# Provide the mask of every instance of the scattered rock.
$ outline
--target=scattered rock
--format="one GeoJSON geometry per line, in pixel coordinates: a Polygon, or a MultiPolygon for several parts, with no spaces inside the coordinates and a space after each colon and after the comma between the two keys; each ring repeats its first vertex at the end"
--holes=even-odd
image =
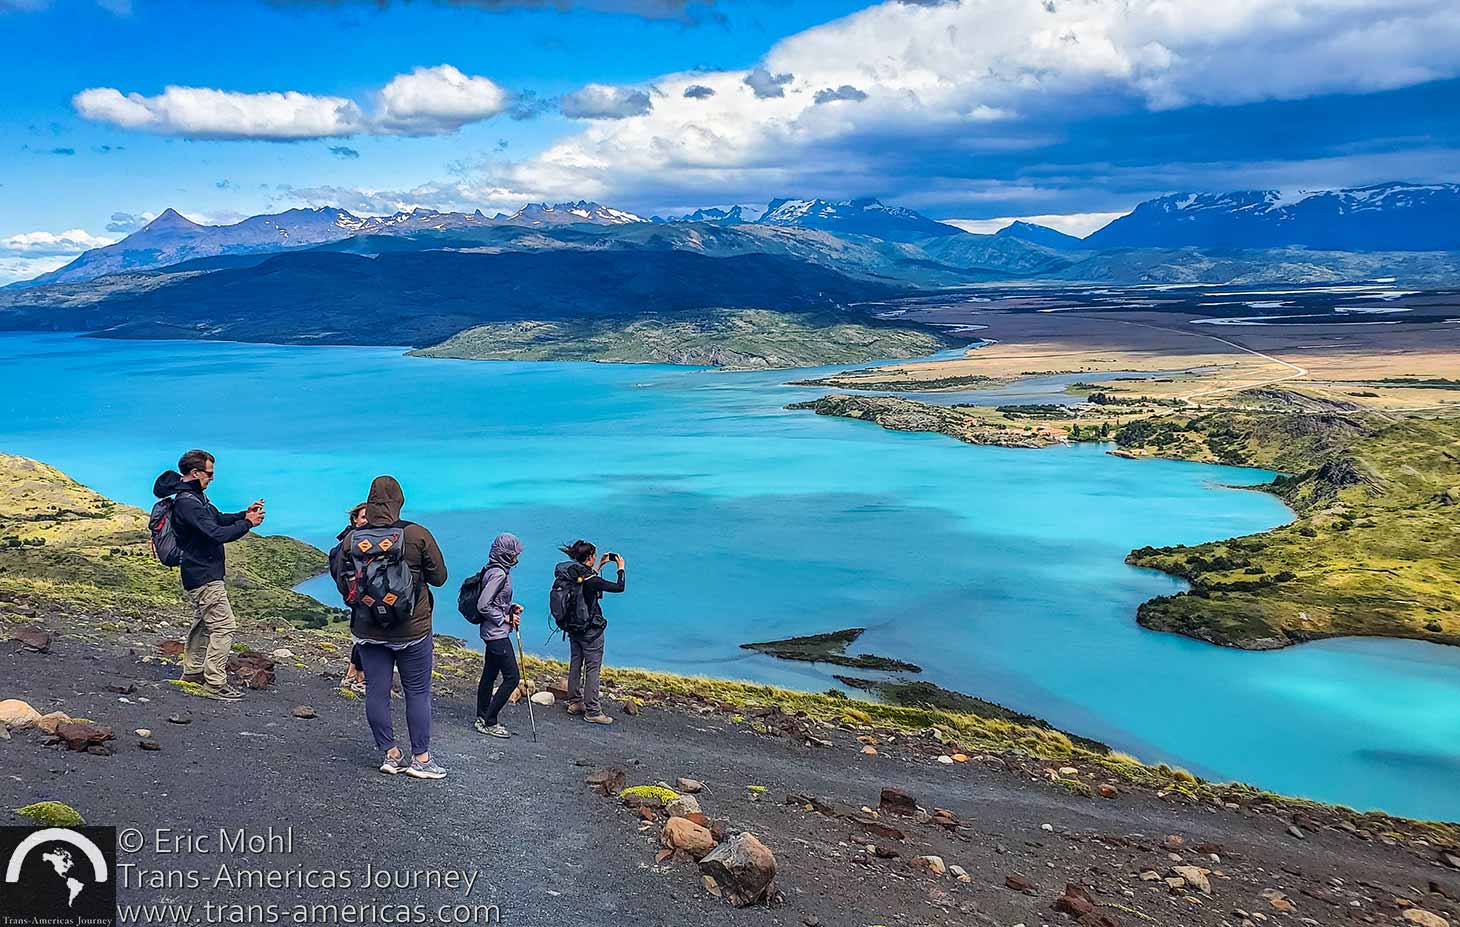
{"type": "Polygon", "coordinates": [[[1456,869],[1460,869],[1460,856],[1452,852],[1446,852],[1442,854],[1442,859],[1449,867],[1456,869]]]}
{"type": "Polygon", "coordinates": [[[958,881],[967,883],[973,881],[970,875],[961,865],[948,865],[948,872],[958,881]]]}
{"type": "Polygon", "coordinates": [[[665,803],[665,811],[671,817],[685,817],[701,813],[701,809],[697,800],[693,795],[681,795],[665,803]]]}
{"type": "Polygon", "coordinates": [[[741,832],[731,836],[700,860],[700,869],[720,886],[724,898],[737,907],[747,906],[770,896],[776,869],[776,862],[773,852],[749,832],[741,832]]]}
{"type": "Polygon", "coordinates": [[[185,645],[183,641],[177,640],[165,640],[159,643],[159,652],[166,657],[179,657],[185,652],[185,645]]]}
{"type": "Polygon", "coordinates": [[[32,725],[43,716],[28,703],[19,699],[7,699],[0,702],[0,727],[6,727],[12,729],[21,729],[32,725]]]}
{"type": "Polygon", "coordinates": [[[1278,890],[1269,888],[1263,890],[1259,893],[1260,897],[1267,901],[1272,908],[1283,913],[1292,913],[1297,909],[1286,894],[1278,890]]]}
{"type": "Polygon", "coordinates": [[[161,747],[160,743],[154,740],[144,739],[139,741],[138,747],[145,751],[160,751],[161,747]]]}
{"type": "Polygon", "coordinates": [[[708,893],[717,898],[723,898],[722,892],[716,879],[707,874],[702,876],[702,883],[708,893]]]}
{"type": "Polygon", "coordinates": [[[939,856],[935,855],[925,855],[917,857],[913,862],[915,865],[925,869],[937,876],[945,875],[948,871],[943,859],[939,856]]]}
{"type": "Polygon", "coordinates": [[[227,671],[237,676],[243,686],[250,689],[259,690],[267,688],[275,683],[275,661],[266,655],[250,649],[230,654],[227,663],[227,671]]]}
{"type": "Polygon", "coordinates": [[[885,787],[881,790],[879,802],[879,810],[885,814],[892,814],[907,817],[914,817],[918,812],[918,806],[916,801],[906,793],[896,788],[885,787]]]}
{"type": "Polygon", "coordinates": [[[696,794],[702,791],[705,787],[703,782],[695,779],[681,777],[676,780],[676,785],[679,791],[683,794],[696,794]]]}
{"type": "Polygon", "coordinates": [[[1084,927],[1119,927],[1119,921],[1113,916],[1098,908],[1085,890],[1073,884],[1067,884],[1063,893],[1054,901],[1053,908],[1069,915],[1084,927]]]}
{"type": "Polygon", "coordinates": [[[682,850],[698,861],[711,852],[716,847],[716,842],[708,829],[683,817],[670,817],[665,823],[661,833],[661,842],[667,849],[682,850]]]}
{"type": "Polygon", "coordinates": [[[38,628],[30,626],[22,626],[14,631],[10,639],[20,644],[23,649],[30,652],[49,653],[52,638],[50,634],[38,628]]]}
{"type": "Polygon", "coordinates": [[[1178,850],[1184,846],[1185,841],[1182,836],[1173,834],[1166,837],[1163,842],[1164,846],[1170,850],[1178,850]]]}
{"type": "MultiPolygon", "coordinates": [[[[72,751],[83,752],[92,752],[91,747],[99,747],[114,736],[111,728],[88,722],[67,721],[58,725],[54,735],[72,751]]],[[[103,747],[106,753],[111,753],[108,748],[103,747]]]]}
{"type": "Polygon", "coordinates": [[[879,751],[873,746],[867,745],[862,747],[860,752],[864,755],[873,756],[879,755],[879,751]]]}
{"type": "Polygon", "coordinates": [[[930,818],[930,822],[949,830],[956,830],[960,825],[958,818],[954,813],[946,809],[934,809],[930,818]]]}
{"type": "Polygon", "coordinates": [[[626,772],[623,768],[613,767],[596,771],[585,778],[585,783],[606,797],[617,795],[623,791],[626,777],[626,772]]]}
{"type": "Polygon", "coordinates": [[[190,714],[184,713],[169,715],[167,719],[169,723],[180,725],[186,725],[192,723],[192,718],[190,714]]]}
{"type": "Polygon", "coordinates": [[[953,765],[955,761],[952,756],[946,755],[940,755],[936,758],[938,762],[945,765],[953,765]]]}
{"type": "Polygon", "coordinates": [[[550,707],[555,704],[556,699],[552,692],[546,691],[542,691],[534,693],[530,697],[530,701],[534,704],[546,707],[550,707]]]}
{"type": "Polygon", "coordinates": [[[293,717],[301,719],[313,719],[317,717],[317,712],[312,706],[304,705],[294,707],[291,712],[293,717]]]}
{"type": "Polygon", "coordinates": [[[1421,927],[1449,927],[1450,923],[1446,918],[1420,908],[1410,908],[1403,912],[1402,919],[1409,923],[1415,924],[1421,927]]]}
{"type": "Polygon", "coordinates": [[[636,699],[627,699],[621,705],[622,713],[628,716],[634,716],[638,714],[640,710],[640,706],[636,699]]]}
{"type": "Polygon", "coordinates": [[[1018,874],[1008,874],[1005,879],[1005,886],[1010,889],[1019,892],[1032,895],[1037,891],[1037,887],[1032,881],[1018,874]]]}
{"type": "Polygon", "coordinates": [[[1183,865],[1172,867],[1171,871],[1174,875],[1204,894],[1210,895],[1212,892],[1210,883],[1205,872],[1198,867],[1183,865]]]}
{"type": "Polygon", "coordinates": [[[860,829],[866,832],[882,838],[900,842],[905,839],[904,833],[898,829],[869,817],[859,816],[853,816],[850,821],[860,829]]]}
{"type": "Polygon", "coordinates": [[[1100,797],[1110,799],[1116,798],[1119,794],[1117,787],[1109,783],[1105,783],[1097,786],[1097,793],[1100,797]]]}
{"type": "Polygon", "coordinates": [[[1305,833],[1296,825],[1289,825],[1287,829],[1288,834],[1293,837],[1300,840],[1305,839],[1305,833]]]}
{"type": "Polygon", "coordinates": [[[292,660],[295,656],[293,652],[287,648],[279,648],[272,651],[271,656],[274,660],[279,661],[292,660]]]}
{"type": "Polygon", "coordinates": [[[124,683],[115,683],[106,685],[108,691],[122,695],[129,695],[135,693],[137,689],[136,683],[131,682],[124,683]]]}

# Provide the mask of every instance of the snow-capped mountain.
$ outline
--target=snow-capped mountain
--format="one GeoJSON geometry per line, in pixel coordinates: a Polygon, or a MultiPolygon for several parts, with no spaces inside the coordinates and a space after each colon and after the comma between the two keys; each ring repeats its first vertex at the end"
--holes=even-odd
{"type": "Polygon", "coordinates": [[[697,209],[687,214],[665,218],[656,216],[650,220],[656,223],[683,223],[694,222],[723,225],[734,225],[747,223],[751,220],[745,218],[743,208],[737,205],[732,207],[728,210],[713,207],[697,209]]]}
{"type": "Polygon", "coordinates": [[[1025,242],[1059,250],[1081,250],[1089,247],[1085,240],[1039,224],[1018,220],[995,233],[996,237],[1017,239],[1025,242]]]}
{"type": "Polygon", "coordinates": [[[1254,190],[1215,194],[1177,193],[1141,203],[1136,209],[1085,238],[1086,245],[1098,248],[1151,247],[1265,248],[1291,246],[1344,251],[1408,251],[1460,249],[1460,184],[1428,184],[1386,183],[1368,187],[1287,194],[1274,190],[1254,190]]]}
{"type": "Polygon", "coordinates": [[[550,205],[545,203],[530,204],[507,217],[495,220],[502,224],[520,225],[538,227],[587,223],[602,225],[618,225],[644,222],[649,221],[633,213],[605,206],[596,202],[580,200],[576,202],[567,202],[550,205]]]}
{"type": "Polygon", "coordinates": [[[832,201],[821,199],[793,199],[779,198],[771,201],[765,213],[756,221],[761,224],[816,229],[839,234],[865,235],[885,240],[906,242],[940,236],[965,234],[961,229],[935,221],[904,207],[888,206],[875,199],[869,198],[832,201]]]}
{"type": "Polygon", "coordinates": [[[397,235],[509,225],[550,226],[577,224],[619,225],[646,221],[631,213],[587,201],[572,203],[527,205],[511,215],[488,218],[479,210],[472,213],[444,212],[421,208],[382,217],[360,217],[341,209],[329,207],[291,209],[278,214],[254,216],[231,225],[203,225],[189,220],[170,208],[140,230],[111,245],[87,251],[63,267],[37,277],[21,286],[81,282],[111,273],[151,270],[198,258],[288,250],[331,242],[359,235],[397,235]]]}

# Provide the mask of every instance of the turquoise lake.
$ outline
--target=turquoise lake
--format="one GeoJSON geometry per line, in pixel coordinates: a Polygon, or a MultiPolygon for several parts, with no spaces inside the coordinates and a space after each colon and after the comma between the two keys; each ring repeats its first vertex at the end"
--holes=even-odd
{"type": "MultiPolygon", "coordinates": [[[[1279,791],[1414,816],[1460,819],[1460,650],[1415,642],[1345,639],[1263,653],[1238,652],[1139,628],[1133,618],[1142,600],[1181,589],[1179,580],[1122,563],[1132,547],[1210,540],[1260,531],[1289,520],[1290,512],[1268,494],[1229,487],[1269,480],[1263,471],[1112,457],[1096,446],[1026,450],[971,447],[941,436],[891,433],[871,425],[781,408],[820,391],[782,386],[806,372],[730,374],[667,367],[469,362],[407,358],[401,350],[99,340],[55,335],[5,335],[6,387],[0,402],[0,450],[44,459],[117,500],[149,507],[152,480],[190,446],[206,447],[218,456],[213,498],[226,509],[266,497],[269,532],[292,534],[327,548],[374,475],[391,472],[406,488],[406,516],[430,527],[443,545],[455,582],[480,565],[495,532],[513,530],[528,548],[514,575],[529,649],[562,656],[566,648],[547,639],[546,598],[557,545],[584,536],[628,559],[629,592],[606,600],[609,663],[742,678],[822,691],[836,684],[824,668],[778,661],[740,650],[740,643],[857,626],[870,629],[856,648],[922,664],[926,679],[1036,715],[1152,761],[1166,760],[1213,779],[1239,779],[1279,791]]],[[[474,638],[449,605],[438,609],[438,631],[474,638]]],[[[333,603],[333,587],[315,581],[304,587],[333,603]]]]}

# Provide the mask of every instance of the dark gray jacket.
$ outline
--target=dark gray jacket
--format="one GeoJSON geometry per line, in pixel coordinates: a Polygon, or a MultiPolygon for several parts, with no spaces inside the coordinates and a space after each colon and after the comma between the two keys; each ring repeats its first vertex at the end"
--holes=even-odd
{"type": "Polygon", "coordinates": [[[173,496],[173,527],[181,556],[181,579],[184,590],[193,590],[210,582],[223,580],[225,573],[224,544],[237,540],[249,532],[252,526],[244,517],[244,513],[221,513],[208,499],[196,481],[186,480],[177,471],[169,470],[161,474],[154,483],[154,495],[159,498],[173,496]]]}

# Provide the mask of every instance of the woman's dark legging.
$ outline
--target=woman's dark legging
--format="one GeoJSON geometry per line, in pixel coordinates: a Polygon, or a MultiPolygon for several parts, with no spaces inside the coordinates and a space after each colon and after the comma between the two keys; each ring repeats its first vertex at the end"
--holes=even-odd
{"type": "Polygon", "coordinates": [[[406,704],[406,716],[412,755],[429,753],[431,726],[431,676],[433,661],[433,640],[429,635],[425,639],[399,651],[369,642],[359,645],[361,663],[366,674],[366,716],[378,748],[387,751],[396,746],[391,715],[391,691],[393,683],[393,669],[398,671],[406,704]]]}
{"type": "Polygon", "coordinates": [[[515,653],[509,638],[485,641],[484,667],[477,689],[477,715],[488,725],[497,725],[499,713],[519,684],[520,676],[515,653]],[[503,680],[493,694],[493,685],[499,674],[503,680]]]}

